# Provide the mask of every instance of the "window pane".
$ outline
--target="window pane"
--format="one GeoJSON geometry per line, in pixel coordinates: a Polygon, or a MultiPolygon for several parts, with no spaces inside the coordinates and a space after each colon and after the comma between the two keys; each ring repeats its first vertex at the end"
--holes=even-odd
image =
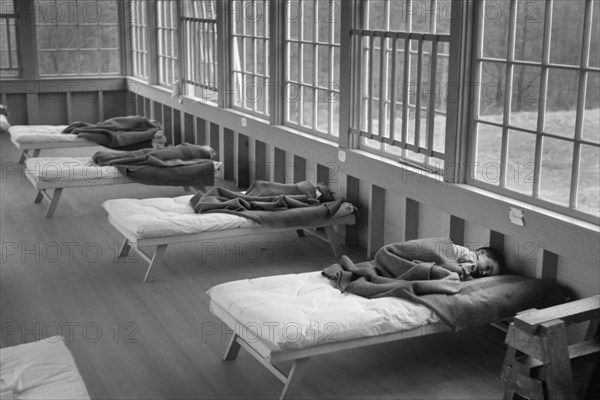
{"type": "MultiPolygon", "coordinates": [[[[59,26],[57,32],[58,36],[57,40],[58,48],[61,49],[77,49],[77,28],[73,26],[59,26]]],[[[94,31],[94,37],[96,34],[94,31]]]]}
{"type": "Polygon", "coordinates": [[[83,70],[91,72],[100,72],[98,67],[100,63],[98,56],[98,50],[83,50],[79,52],[80,58],[80,63],[83,70]]]}
{"type": "Polygon", "coordinates": [[[287,61],[288,65],[288,74],[289,80],[295,82],[299,82],[299,67],[298,63],[299,57],[299,45],[295,43],[289,43],[289,56],[287,61]]]}
{"type": "Polygon", "coordinates": [[[593,2],[593,8],[592,31],[590,47],[590,54],[589,65],[595,67],[600,67],[600,4],[597,2],[593,2]]]}
{"type": "Polygon", "coordinates": [[[550,49],[550,61],[554,63],[573,65],[578,65],[581,58],[581,54],[585,5],[585,1],[554,1],[553,6],[552,39],[550,49]]]}
{"type": "Polygon", "coordinates": [[[438,13],[436,33],[450,34],[450,23],[452,19],[452,0],[437,0],[438,13]]]}
{"type": "Polygon", "coordinates": [[[98,49],[98,42],[97,27],[95,26],[84,25],[79,27],[79,33],[78,37],[79,43],[79,49],[98,49]]]}
{"type": "MultiPolygon", "coordinates": [[[[57,26],[37,26],[37,41],[38,49],[42,50],[45,49],[57,49],[57,44],[56,40],[57,38],[57,26]]],[[[80,40],[83,40],[83,35],[79,35],[80,40]]]]}
{"type": "Polygon", "coordinates": [[[549,72],[545,119],[545,131],[563,136],[570,137],[574,137],[576,118],[576,112],[579,82],[579,73],[576,71],[557,69],[550,69],[549,72]]]}
{"type": "Polygon", "coordinates": [[[510,1],[487,1],[482,5],[484,34],[483,37],[483,56],[495,58],[506,59],[507,55],[508,30],[510,11],[510,1]]]}
{"type": "Polygon", "coordinates": [[[526,194],[531,195],[533,187],[534,174],[535,135],[527,133],[510,130],[508,138],[509,138],[507,162],[506,173],[506,187],[515,191],[526,194]]]}
{"type": "Polygon", "coordinates": [[[585,212],[598,216],[600,216],[600,148],[583,145],[581,149],[580,170],[578,189],[578,197],[577,208],[585,212]]]}
{"type": "Polygon", "coordinates": [[[600,142],[600,73],[588,73],[586,100],[584,116],[582,138],[588,140],[598,143],[600,142]]]}
{"type": "Polygon", "coordinates": [[[58,73],[58,60],[57,62],[58,52],[49,52],[43,51],[45,52],[38,52],[38,57],[39,71],[40,75],[54,75],[58,73]]]}
{"type": "MultiPolygon", "coordinates": [[[[60,50],[57,52],[58,66],[59,70],[66,74],[77,74],[79,71],[78,55],[78,51],[66,50],[60,50]]],[[[88,72],[96,72],[97,68],[98,67],[94,66],[94,70],[88,72]]]]}
{"type": "Polygon", "coordinates": [[[480,107],[479,118],[499,123],[502,122],[504,109],[504,99],[505,77],[506,68],[504,64],[500,63],[483,62],[481,66],[482,74],[480,84],[480,107]]]}
{"type": "Polygon", "coordinates": [[[100,48],[118,48],[118,41],[119,39],[118,34],[118,30],[117,26],[101,26],[99,31],[100,39],[100,48]]]}
{"type": "Polygon", "coordinates": [[[315,102],[314,97],[315,93],[314,89],[310,88],[302,87],[302,95],[303,115],[302,124],[308,127],[312,128],[313,124],[313,110],[315,102]]]}
{"type": "Polygon", "coordinates": [[[303,31],[302,40],[309,41],[313,41],[314,37],[315,16],[314,12],[315,10],[314,1],[310,0],[301,2],[302,8],[302,18],[303,18],[301,30],[303,31]]]}
{"type": "Polygon", "coordinates": [[[416,32],[429,33],[431,32],[430,26],[432,13],[431,10],[431,0],[415,0],[412,5],[412,9],[410,11],[412,18],[412,32],[416,32]]]}
{"type": "Polygon", "coordinates": [[[540,68],[532,67],[524,67],[518,65],[514,67],[511,106],[510,124],[517,127],[525,128],[535,130],[537,127],[537,121],[539,101],[540,77],[540,68]]]}
{"type": "Polygon", "coordinates": [[[106,73],[115,73],[119,71],[119,52],[114,50],[107,51],[101,51],[101,72],[106,73]]]}
{"type": "Polygon", "coordinates": [[[551,138],[544,138],[541,169],[540,192],[540,198],[568,207],[569,202],[572,167],[572,160],[573,144],[565,141],[551,138]]]}
{"type": "Polygon", "coordinates": [[[497,127],[481,123],[477,123],[477,152],[476,157],[477,161],[475,165],[475,179],[485,182],[485,183],[497,186],[499,183],[501,167],[500,158],[500,152],[497,150],[501,148],[502,138],[502,129],[497,127]]]}
{"type": "Polygon", "coordinates": [[[314,71],[315,67],[313,53],[315,47],[307,45],[302,45],[303,62],[302,66],[303,76],[302,83],[311,84],[313,83],[314,75],[314,71]]]}
{"type": "Polygon", "coordinates": [[[542,56],[544,27],[545,5],[545,1],[541,0],[533,1],[528,0],[524,2],[518,2],[517,11],[517,21],[515,39],[515,59],[520,60],[542,62],[542,56]]]}

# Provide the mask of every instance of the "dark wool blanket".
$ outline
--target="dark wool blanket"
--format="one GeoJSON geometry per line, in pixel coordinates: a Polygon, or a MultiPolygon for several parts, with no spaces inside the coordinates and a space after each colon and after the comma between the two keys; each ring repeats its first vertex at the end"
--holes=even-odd
{"type": "Polygon", "coordinates": [[[245,193],[236,192],[220,187],[215,187],[205,193],[198,193],[189,201],[196,213],[212,213],[216,212],[233,214],[248,218],[267,227],[317,226],[329,220],[337,211],[342,203],[342,199],[324,203],[320,203],[316,196],[316,189],[310,182],[305,181],[294,184],[284,184],[262,181],[255,181],[245,193]]]}
{"type": "Polygon", "coordinates": [[[74,122],[64,129],[62,133],[67,133],[76,134],[81,137],[106,147],[119,150],[133,150],[152,147],[152,140],[154,136],[161,128],[160,124],[141,116],[125,116],[123,117],[118,117],[94,124],[82,122],[74,122]]]}
{"type": "Polygon", "coordinates": [[[97,165],[104,166],[114,166],[124,175],[138,182],[153,185],[203,187],[207,185],[213,185],[215,172],[212,158],[214,151],[209,147],[186,143],[173,147],[168,147],[157,149],[143,149],[130,152],[116,153],[117,152],[100,151],[94,154],[92,158],[97,165]]]}
{"type": "Polygon", "coordinates": [[[336,287],[343,291],[369,298],[376,298],[389,296],[400,297],[425,305],[438,314],[445,323],[456,330],[488,323],[513,316],[517,312],[530,308],[542,308],[562,303],[565,299],[555,283],[509,275],[470,279],[464,276],[456,261],[451,241],[447,239],[420,239],[401,243],[384,246],[376,255],[374,260],[354,265],[349,258],[343,256],[340,262],[324,269],[321,273],[333,282],[336,287]]]}

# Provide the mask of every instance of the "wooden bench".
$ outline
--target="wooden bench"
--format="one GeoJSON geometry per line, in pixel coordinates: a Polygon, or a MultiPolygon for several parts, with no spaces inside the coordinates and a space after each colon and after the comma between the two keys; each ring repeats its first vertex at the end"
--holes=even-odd
{"type": "Polygon", "coordinates": [[[569,399],[584,398],[594,370],[600,357],[600,339],[599,335],[600,315],[600,295],[540,310],[533,309],[519,313],[509,327],[505,342],[508,346],[501,377],[505,383],[505,400],[512,400],[516,394],[532,400],[543,399],[569,399]],[[572,324],[580,323],[589,321],[587,331],[582,341],[569,345],[566,327],[572,324]],[[579,368],[575,378],[573,372],[574,367],[579,368]],[[577,389],[576,380],[579,384],[577,389]]]}

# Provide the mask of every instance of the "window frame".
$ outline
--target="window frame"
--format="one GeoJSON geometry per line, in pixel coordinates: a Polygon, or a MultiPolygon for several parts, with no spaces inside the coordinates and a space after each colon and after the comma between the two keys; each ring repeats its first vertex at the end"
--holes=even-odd
{"type": "Polygon", "coordinates": [[[283,84],[280,93],[284,106],[282,110],[282,124],[289,127],[323,138],[336,142],[340,142],[340,137],[348,133],[342,131],[343,126],[341,119],[342,112],[341,91],[342,73],[341,75],[342,34],[341,29],[342,25],[341,16],[345,1],[341,1],[339,8],[334,6],[336,0],[328,0],[328,5],[331,11],[330,15],[336,19],[332,19],[330,24],[327,43],[318,39],[318,27],[316,23],[312,25],[312,40],[306,40],[302,37],[304,29],[299,29],[296,39],[291,39],[289,35],[291,24],[291,18],[286,13],[290,13],[290,2],[301,4],[299,12],[302,24],[304,20],[305,3],[312,1],[313,19],[320,23],[318,0],[286,0],[284,5],[283,32],[283,37],[281,41],[284,50],[278,53],[283,54],[281,65],[283,66],[282,79],[283,84]],[[298,108],[298,122],[291,121],[290,116],[291,102],[285,90],[293,86],[298,86],[303,94],[302,88],[312,91],[312,119],[310,127],[302,123],[304,104],[304,94],[300,95],[300,104],[298,108]],[[327,71],[329,87],[322,85],[319,81],[319,47],[327,47],[327,55],[330,62],[330,66],[327,71]],[[288,62],[291,43],[298,44],[298,54],[300,58],[298,74],[298,82],[290,80],[290,66],[288,62]],[[304,74],[303,72],[304,46],[311,46],[313,63],[312,68],[312,82],[308,83],[303,81],[304,74]],[[327,132],[318,129],[319,111],[319,103],[327,103],[327,132]],[[340,86],[336,90],[334,81],[335,69],[334,60],[337,48],[340,67],[338,80],[340,86]],[[334,122],[334,104],[338,104],[337,123],[334,122]],[[335,43],[335,29],[339,29],[339,43],[335,43]],[[320,92],[323,92],[325,101],[321,102],[320,92]],[[337,132],[333,129],[337,124],[337,132]]]}
{"type": "Polygon", "coordinates": [[[22,64],[21,60],[19,23],[17,23],[19,16],[16,3],[12,0],[12,5],[13,13],[5,13],[0,8],[0,19],[6,20],[5,22],[7,49],[9,64],[7,68],[0,67],[0,76],[4,79],[12,79],[19,78],[22,73],[22,64]],[[16,48],[13,50],[11,44],[11,28],[10,30],[11,23],[14,28],[14,39],[16,48]],[[13,52],[14,50],[15,56],[16,66],[13,67],[13,52]],[[4,71],[15,71],[15,74],[4,74],[4,71]]]}
{"type": "Polygon", "coordinates": [[[526,61],[515,59],[515,33],[517,21],[517,0],[510,0],[510,11],[506,60],[483,56],[484,41],[482,20],[485,12],[485,0],[475,10],[476,14],[473,19],[473,42],[472,63],[473,67],[471,81],[475,89],[471,91],[472,97],[468,128],[469,142],[466,164],[466,183],[502,195],[572,217],[597,224],[600,223],[600,216],[585,212],[577,208],[582,145],[599,148],[600,144],[582,138],[588,73],[600,73],[600,67],[589,67],[590,42],[592,27],[592,17],[593,1],[585,1],[585,9],[581,55],[578,66],[566,65],[550,62],[550,51],[554,0],[546,0],[545,4],[543,41],[541,62],[526,61]],[[512,94],[512,83],[515,66],[533,67],[540,68],[541,73],[536,128],[530,129],[510,124],[512,96],[504,96],[502,119],[500,123],[480,118],[480,109],[482,66],[485,62],[504,64],[506,69],[503,92],[512,94]],[[575,131],[572,138],[551,133],[545,130],[546,98],[548,90],[548,73],[553,69],[564,69],[579,72],[579,81],[576,112],[575,131]],[[542,159],[542,147],[544,138],[558,139],[573,144],[571,177],[568,206],[564,206],[539,197],[542,159]],[[535,142],[533,169],[532,190],[530,195],[507,188],[508,166],[508,138],[511,132],[533,135],[535,142]],[[477,167],[478,123],[493,126],[502,130],[498,186],[477,178],[477,167]]]}
{"type": "MultiPolygon", "coordinates": [[[[123,10],[118,0],[114,1],[115,6],[114,10],[116,19],[115,23],[109,23],[98,21],[94,24],[79,21],[67,23],[57,21],[53,23],[41,23],[37,21],[37,14],[39,11],[35,0],[30,1],[36,16],[33,21],[33,35],[37,35],[37,30],[39,26],[73,26],[78,29],[81,26],[95,26],[97,33],[101,26],[115,26],[117,33],[117,47],[112,48],[108,47],[101,47],[100,38],[99,34],[95,50],[100,58],[101,52],[112,51],[117,52],[119,56],[118,70],[114,72],[103,72],[100,70],[97,72],[81,72],[80,56],[81,52],[90,49],[82,48],[79,44],[74,48],[61,48],[57,47],[53,49],[40,49],[36,39],[32,38],[35,54],[35,76],[43,78],[57,78],[61,79],[65,78],[82,77],[114,77],[123,75],[123,45],[124,41],[122,28],[120,23],[123,10]],[[69,72],[65,73],[57,70],[56,73],[48,74],[42,74],[40,71],[40,54],[48,52],[56,52],[61,51],[77,51],[77,57],[78,72],[69,72]]],[[[57,3],[65,0],[53,0],[57,10],[59,9],[57,3]]],[[[97,5],[102,0],[95,0],[97,5]]],[[[26,6],[29,4],[25,3],[22,5],[26,6]]]]}

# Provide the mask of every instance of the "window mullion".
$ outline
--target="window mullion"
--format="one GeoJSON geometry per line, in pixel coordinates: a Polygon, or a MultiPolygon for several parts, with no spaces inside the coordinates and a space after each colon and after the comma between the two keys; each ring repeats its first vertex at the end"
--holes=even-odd
{"type": "Polygon", "coordinates": [[[573,151],[573,158],[569,204],[569,208],[576,209],[578,198],[578,186],[580,167],[581,145],[581,140],[583,132],[583,126],[586,98],[588,71],[583,69],[588,67],[591,41],[593,4],[592,0],[587,0],[585,7],[585,15],[583,33],[583,40],[580,67],[578,96],[577,103],[576,123],[575,128],[575,139],[573,151]]]}
{"type": "MultiPolygon", "coordinates": [[[[540,96],[538,106],[537,132],[544,132],[545,128],[545,115],[547,99],[547,94],[549,70],[548,65],[550,61],[550,45],[551,41],[553,0],[547,0],[545,10],[545,21],[542,48],[542,60],[540,82],[540,96]]],[[[538,133],[536,138],[534,162],[533,181],[533,197],[535,198],[539,196],[541,180],[541,171],[544,136],[538,133]]]]}
{"type": "MultiPolygon", "coordinates": [[[[362,82],[361,67],[362,43],[351,34],[351,30],[355,27],[357,12],[360,2],[352,1],[341,1],[340,33],[340,58],[339,62],[340,66],[346,65],[350,67],[349,73],[340,73],[340,88],[339,99],[340,103],[339,120],[339,147],[344,148],[352,148],[355,144],[351,138],[350,128],[357,126],[360,128],[360,116],[362,108],[362,82]]],[[[333,43],[334,37],[332,33],[331,39],[333,43]]]]}
{"type": "Polygon", "coordinates": [[[319,18],[319,9],[317,0],[313,0],[313,15],[312,28],[313,32],[312,35],[313,41],[312,45],[313,58],[312,97],[313,116],[312,121],[312,130],[313,132],[317,130],[318,122],[318,103],[319,99],[318,94],[318,77],[319,69],[318,38],[319,29],[318,28],[320,23],[319,18]]]}
{"type": "Polygon", "coordinates": [[[276,2],[272,1],[265,3],[269,9],[269,18],[265,20],[265,27],[270,39],[268,42],[269,54],[267,54],[267,42],[265,38],[265,76],[268,70],[272,84],[265,89],[270,91],[269,101],[265,106],[265,110],[269,109],[269,118],[271,124],[281,125],[285,119],[283,114],[289,111],[289,105],[286,106],[285,95],[286,85],[281,84],[286,81],[285,76],[285,66],[288,65],[289,50],[285,38],[290,28],[290,22],[286,15],[287,8],[276,2]]]}
{"type": "Polygon", "coordinates": [[[230,12],[231,2],[227,1],[216,1],[217,10],[216,21],[216,31],[218,43],[217,54],[217,71],[218,102],[219,107],[226,108],[231,107],[231,94],[232,90],[228,89],[232,86],[233,78],[231,58],[233,49],[232,43],[233,39],[230,28],[231,24],[231,18],[236,16],[230,12]],[[229,54],[227,51],[229,48],[229,54]]]}
{"type": "Polygon", "coordinates": [[[509,24],[508,41],[507,58],[504,93],[504,104],[503,127],[502,133],[501,156],[500,176],[499,183],[500,187],[506,187],[507,171],[508,147],[509,143],[508,126],[510,121],[510,117],[512,104],[512,81],[514,73],[514,59],[517,11],[516,13],[517,5],[516,0],[510,0],[510,9],[509,24]]]}

